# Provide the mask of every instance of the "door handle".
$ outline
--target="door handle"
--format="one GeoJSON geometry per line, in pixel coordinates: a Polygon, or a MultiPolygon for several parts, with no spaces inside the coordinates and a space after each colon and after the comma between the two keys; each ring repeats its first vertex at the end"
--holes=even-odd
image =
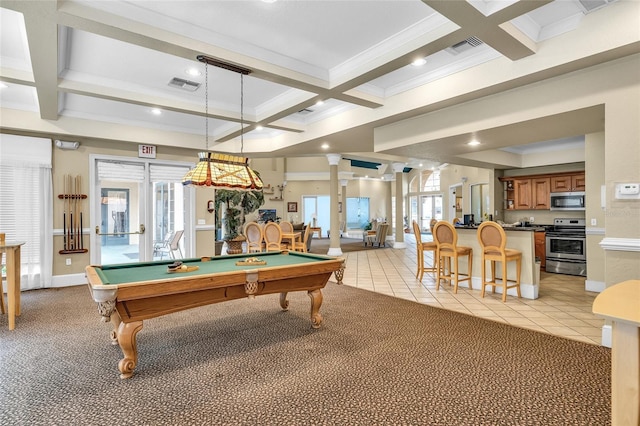
{"type": "Polygon", "coordinates": [[[139,231],[133,232],[129,232],[107,233],[100,233],[100,230],[99,226],[95,226],[95,231],[96,235],[105,236],[110,236],[131,235],[135,235],[144,234],[146,229],[144,224],[140,224],[139,227],[139,231]]]}

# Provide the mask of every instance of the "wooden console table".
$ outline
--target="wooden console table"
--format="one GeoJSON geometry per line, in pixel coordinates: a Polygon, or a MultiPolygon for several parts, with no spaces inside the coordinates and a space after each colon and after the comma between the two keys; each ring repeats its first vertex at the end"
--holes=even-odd
{"type": "Polygon", "coordinates": [[[15,329],[15,318],[20,315],[20,278],[21,274],[20,251],[20,247],[26,242],[15,242],[7,241],[0,243],[0,253],[6,253],[7,302],[8,306],[8,320],[9,330],[15,329]]]}
{"type": "Polygon", "coordinates": [[[640,425],[640,280],[629,280],[607,288],[596,297],[593,304],[593,313],[605,317],[613,322],[612,327],[612,425],[640,425]]]}

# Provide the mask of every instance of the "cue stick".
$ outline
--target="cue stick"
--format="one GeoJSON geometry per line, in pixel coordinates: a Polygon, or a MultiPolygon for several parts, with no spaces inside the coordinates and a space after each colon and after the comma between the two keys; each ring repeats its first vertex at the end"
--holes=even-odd
{"type": "Polygon", "coordinates": [[[65,175],[66,191],[65,197],[68,205],[67,207],[68,209],[69,215],[67,218],[67,244],[66,251],[70,250],[71,246],[71,231],[70,227],[71,209],[70,194],[71,190],[70,186],[69,175],[65,175]]]}
{"type": "Polygon", "coordinates": [[[74,190],[75,188],[74,197],[74,210],[76,214],[76,218],[75,220],[74,227],[76,231],[76,251],[79,247],[78,236],[79,235],[78,228],[78,219],[79,221],[78,212],[78,181],[77,176],[75,177],[74,178],[74,190]]]}
{"type": "Polygon", "coordinates": [[[73,224],[74,223],[73,218],[73,199],[72,201],[73,185],[72,176],[68,175],[70,191],[72,193],[69,195],[70,205],[70,248],[72,251],[75,247],[75,236],[73,224]]]}
{"type": "Polygon", "coordinates": [[[66,250],[67,248],[67,231],[66,222],[67,204],[66,206],[67,201],[66,196],[67,198],[66,191],[66,175],[63,175],[63,249],[66,250]]]}
{"type": "MultiPolygon", "coordinates": [[[[82,201],[81,195],[79,193],[79,235],[80,249],[84,250],[83,249],[83,218],[82,205],[81,201],[82,201]]],[[[81,175],[78,175],[78,189],[81,193],[81,175]]]]}

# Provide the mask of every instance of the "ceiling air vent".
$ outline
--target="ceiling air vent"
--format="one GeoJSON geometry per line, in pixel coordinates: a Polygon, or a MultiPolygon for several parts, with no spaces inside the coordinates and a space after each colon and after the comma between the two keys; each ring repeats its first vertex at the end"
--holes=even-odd
{"type": "Polygon", "coordinates": [[[616,0],[577,0],[584,13],[587,14],[603,7],[610,3],[616,0]]]}
{"type": "Polygon", "coordinates": [[[304,108],[306,109],[299,110],[297,114],[306,115],[310,114],[315,111],[308,108],[304,108]]]}
{"type": "Polygon", "coordinates": [[[193,92],[199,88],[201,84],[197,82],[186,80],[181,78],[173,77],[168,84],[169,86],[193,92]]]}
{"type": "Polygon", "coordinates": [[[457,55],[468,50],[483,44],[481,40],[474,36],[455,44],[451,47],[444,49],[448,52],[453,55],[457,55]]]}

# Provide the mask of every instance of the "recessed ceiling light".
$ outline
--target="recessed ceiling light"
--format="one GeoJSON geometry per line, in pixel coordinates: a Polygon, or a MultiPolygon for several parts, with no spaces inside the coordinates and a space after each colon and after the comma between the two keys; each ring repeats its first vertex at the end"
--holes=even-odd
{"type": "Polygon", "coordinates": [[[153,108],[151,111],[152,114],[157,115],[161,115],[162,113],[162,111],[161,110],[157,108],[153,108]]]}
{"type": "Polygon", "coordinates": [[[425,58],[421,58],[414,60],[412,63],[413,66],[417,66],[416,67],[425,65],[427,61],[426,60],[425,58]]]}
{"type": "Polygon", "coordinates": [[[321,148],[326,149],[330,148],[329,147],[329,144],[327,143],[323,143],[321,146],[321,148]]]}
{"type": "Polygon", "coordinates": [[[419,163],[419,167],[423,167],[423,163],[419,163]]]}
{"type": "Polygon", "coordinates": [[[278,0],[262,0],[263,2],[268,3],[274,3],[278,0]]]}
{"type": "Polygon", "coordinates": [[[200,76],[202,75],[201,71],[196,68],[190,68],[185,71],[186,73],[187,74],[191,76],[200,76]]]}
{"type": "Polygon", "coordinates": [[[263,130],[263,126],[259,125],[257,127],[256,125],[256,130],[261,131],[259,130],[263,130]]]}
{"type": "Polygon", "coordinates": [[[6,83],[2,82],[0,82],[0,88],[7,88],[9,87],[6,83]]]}
{"type": "Polygon", "coordinates": [[[318,101],[317,101],[315,105],[318,106],[320,106],[324,104],[324,101],[320,100],[318,101]]]}
{"type": "Polygon", "coordinates": [[[475,146],[480,145],[480,142],[476,140],[473,140],[469,142],[466,144],[470,146],[475,146]]]}

